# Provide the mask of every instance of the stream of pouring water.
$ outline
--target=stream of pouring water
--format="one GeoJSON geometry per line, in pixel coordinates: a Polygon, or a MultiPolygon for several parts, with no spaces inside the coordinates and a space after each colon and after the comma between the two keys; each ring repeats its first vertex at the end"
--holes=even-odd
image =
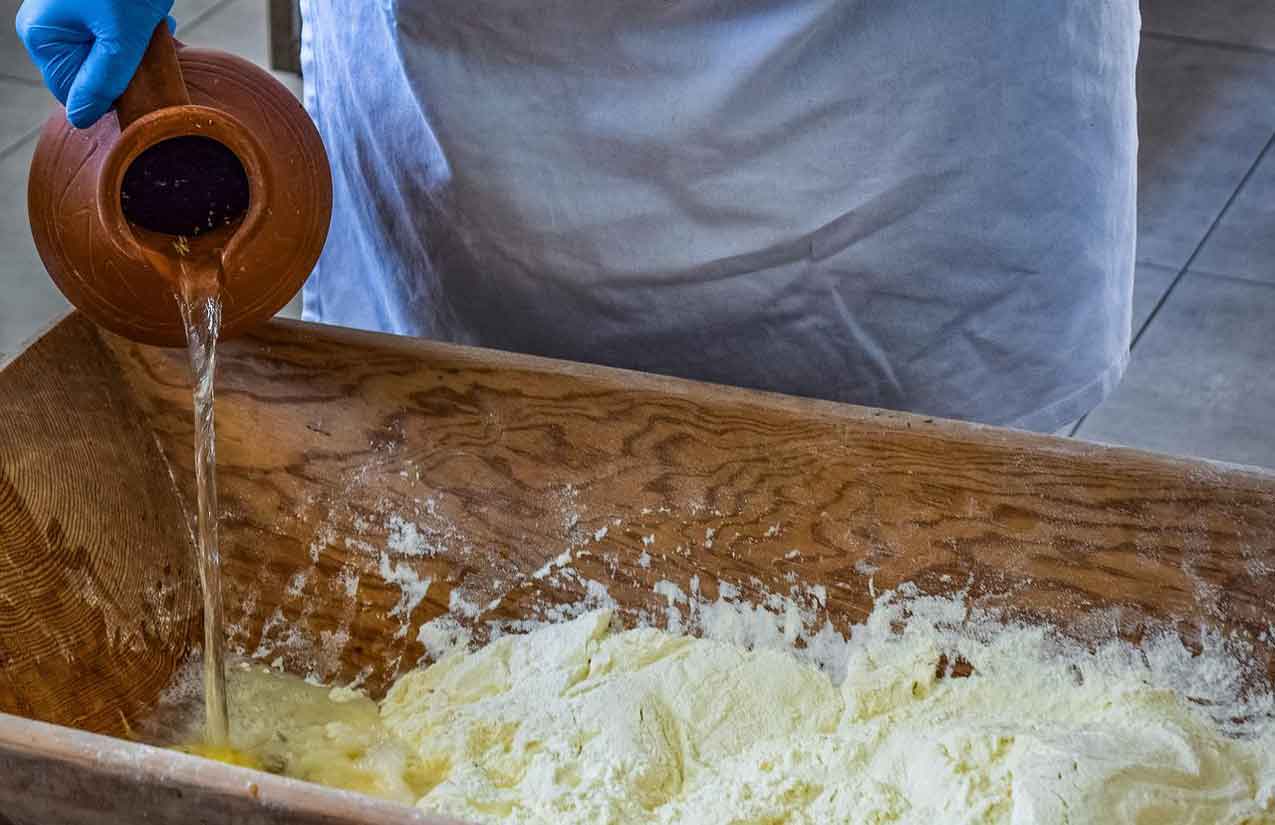
{"type": "Polygon", "coordinates": [[[204,690],[206,709],[206,743],[215,746],[225,746],[228,740],[228,717],[224,665],[223,607],[221,594],[217,491],[215,472],[214,383],[216,344],[220,328],[222,307],[216,278],[183,277],[178,301],[186,333],[193,384],[196,480],[198,495],[198,532],[197,551],[204,605],[204,690]]]}

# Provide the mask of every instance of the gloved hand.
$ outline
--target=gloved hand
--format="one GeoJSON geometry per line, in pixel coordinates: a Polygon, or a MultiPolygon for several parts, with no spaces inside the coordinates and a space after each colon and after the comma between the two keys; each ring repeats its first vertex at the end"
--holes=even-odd
{"type": "Polygon", "coordinates": [[[176,27],[173,19],[167,16],[174,0],[24,0],[17,14],[16,25],[18,34],[54,96],[65,105],[70,122],[77,128],[88,128],[100,118],[123,92],[136,72],[157,24],[167,17],[170,29],[176,27]]]}

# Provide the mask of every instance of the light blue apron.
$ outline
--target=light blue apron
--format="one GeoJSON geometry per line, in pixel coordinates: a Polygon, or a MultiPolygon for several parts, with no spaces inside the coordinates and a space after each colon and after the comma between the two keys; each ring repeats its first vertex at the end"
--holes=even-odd
{"type": "Polygon", "coordinates": [[[1135,233],[1136,133],[1134,79],[1139,23],[1136,0],[860,0],[546,0],[304,0],[306,99],[332,155],[336,198],[331,234],[319,267],[305,288],[305,318],[857,403],[1043,430],[1077,419],[1117,384],[1127,362],[1135,233]]]}

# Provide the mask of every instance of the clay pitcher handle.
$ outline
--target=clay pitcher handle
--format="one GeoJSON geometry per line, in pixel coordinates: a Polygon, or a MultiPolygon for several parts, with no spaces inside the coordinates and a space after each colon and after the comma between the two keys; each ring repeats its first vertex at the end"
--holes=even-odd
{"type": "Polygon", "coordinates": [[[170,32],[166,21],[161,21],[155,29],[139,68],[126,89],[116,102],[115,106],[121,132],[138,119],[154,111],[168,107],[189,104],[190,100],[177,57],[176,42],[170,32]]]}

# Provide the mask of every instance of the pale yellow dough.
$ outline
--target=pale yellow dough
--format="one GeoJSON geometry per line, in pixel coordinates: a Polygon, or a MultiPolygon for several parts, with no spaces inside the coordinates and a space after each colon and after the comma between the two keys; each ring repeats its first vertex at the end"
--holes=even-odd
{"type": "Polygon", "coordinates": [[[1134,665],[1097,658],[1050,661],[1041,636],[1025,629],[959,651],[976,669],[970,678],[937,678],[940,641],[923,629],[852,650],[846,681],[835,687],[825,674],[781,651],[756,651],[644,629],[608,634],[609,612],[599,611],[519,637],[505,637],[474,653],[458,653],[398,680],[380,707],[358,693],[312,686],[262,669],[232,674],[233,744],[280,773],[365,792],[481,823],[715,823],[737,825],[852,823],[1067,825],[1275,825],[1275,731],[1267,722],[1251,725],[1244,738],[1229,738],[1173,690],[1158,688],[1134,665]]]}

